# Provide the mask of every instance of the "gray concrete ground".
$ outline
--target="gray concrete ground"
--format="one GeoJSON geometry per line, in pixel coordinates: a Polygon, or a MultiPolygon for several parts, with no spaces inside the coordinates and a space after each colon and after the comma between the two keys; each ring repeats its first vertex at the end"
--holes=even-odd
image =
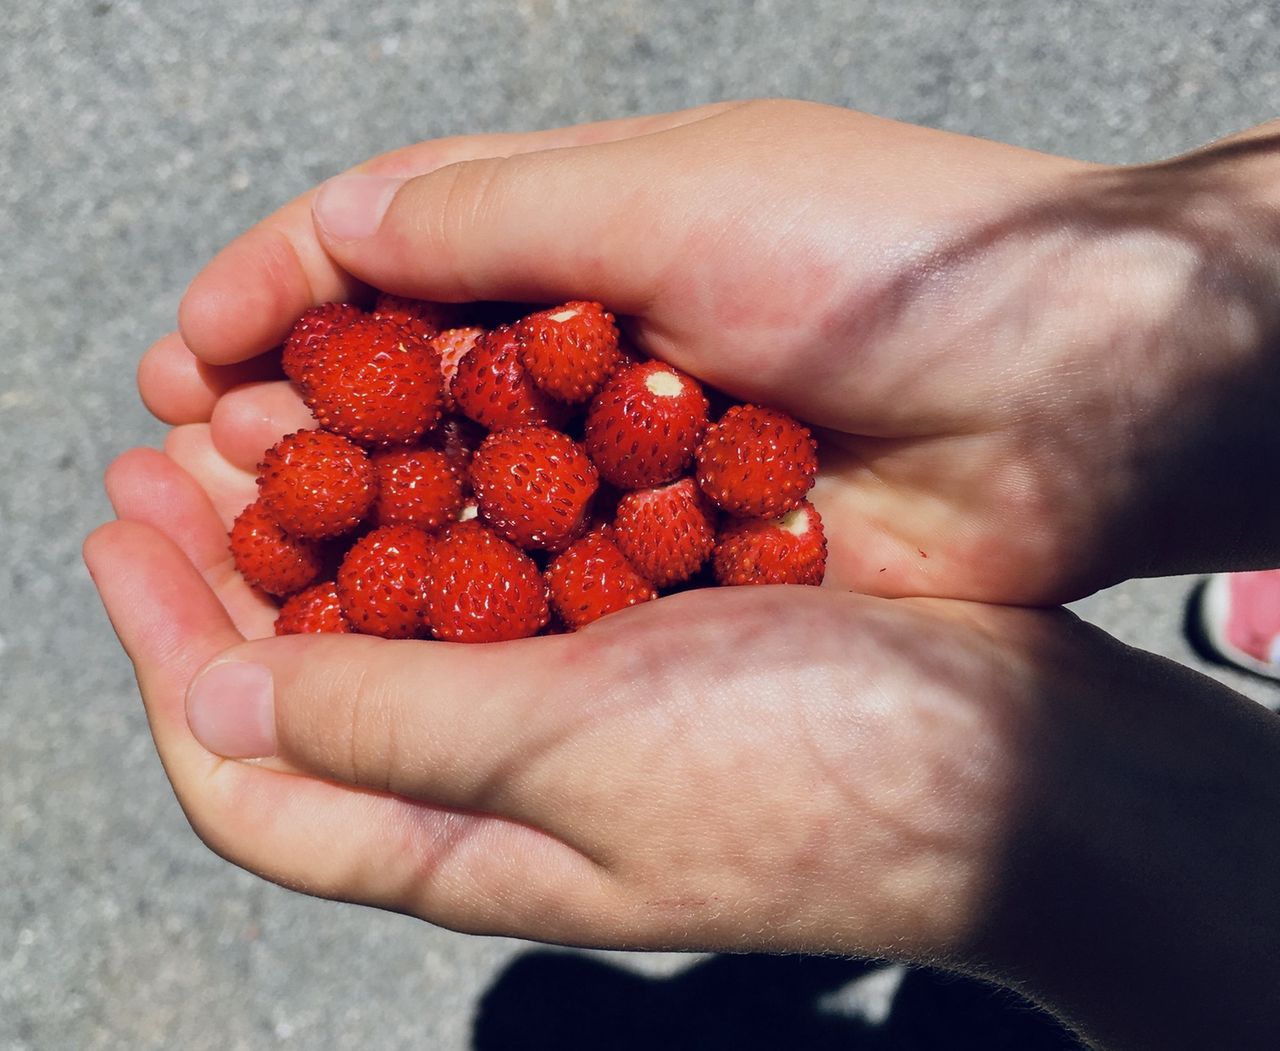
{"type": "MultiPolygon", "coordinates": [[[[132,679],[80,563],[80,540],[108,511],[98,479],[117,451],[162,437],[134,394],[133,371],[141,349],[170,326],[183,285],[216,248],[291,195],[363,157],[411,140],[453,132],[544,126],[755,94],[796,95],[1100,161],[1153,159],[1276,115],[1280,89],[1280,9],[1270,0],[1154,0],[1146,5],[1028,0],[940,5],[920,0],[697,3],[543,0],[355,4],[109,0],[8,2],[0,16],[0,595],[0,1049],[404,1048],[662,1046],[1051,1047],[999,1037],[1027,1013],[979,1003],[972,990],[912,972],[891,1009],[887,993],[902,976],[841,964],[537,952],[515,942],[459,936],[401,917],[306,899],[258,881],[226,865],[197,842],[175,803],[150,743],[132,679]],[[890,1012],[893,1038],[873,1036],[866,1020],[890,1012]],[[641,1034],[628,1044],[615,1035],[625,1025],[641,1034]]],[[[1197,664],[1178,631],[1188,579],[1134,582],[1080,604],[1083,613],[1128,641],[1197,664]]],[[[1214,671],[1262,701],[1278,701],[1271,686],[1214,671]]]]}

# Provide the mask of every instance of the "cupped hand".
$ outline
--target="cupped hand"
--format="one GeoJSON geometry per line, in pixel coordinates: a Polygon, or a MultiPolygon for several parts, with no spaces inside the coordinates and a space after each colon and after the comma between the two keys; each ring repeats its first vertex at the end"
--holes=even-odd
{"type": "Polygon", "coordinates": [[[451,928],[589,946],[831,952],[926,960],[988,974],[1043,1000],[1090,1033],[1128,1035],[1172,1023],[1163,1001],[1186,988],[1181,1032],[1223,1032],[1266,1002],[1266,970],[1235,974],[1236,956],[1267,958],[1279,918],[1256,868],[1280,863],[1251,833],[1277,816],[1280,728],[1268,713],[1187,671],[1126,649],[1061,611],[1020,610],[933,599],[892,600],[796,586],[689,592],[611,615],[575,634],[480,646],[348,636],[268,637],[273,610],[234,573],[211,494],[235,507],[253,478],[222,463],[203,432],[179,428],[169,450],[202,476],[199,482],[167,455],[140,449],[111,468],[107,486],[120,518],[90,536],[85,555],[116,629],[133,662],[164,768],[194,829],[213,850],[246,869],[304,892],[399,910],[451,928]]]}
{"type": "MultiPolygon", "coordinates": [[[[1273,380],[1253,363],[1275,320],[1256,308],[1271,259],[1214,208],[1254,191],[1250,138],[1222,156],[1119,172],[802,103],[753,103],[528,136],[479,137],[425,144],[366,164],[362,178],[305,195],[227,248],[191,285],[176,333],[149,351],[139,377],[145,400],[173,428],[163,454],[135,450],[114,465],[107,484],[121,519],[91,537],[86,557],[138,676],[161,757],[193,825],[211,847],[248,869],[298,889],[409,912],[452,927],[582,944],[858,952],[931,959],[994,973],[1094,1025],[1138,961],[1160,953],[1164,987],[1194,989],[1220,950],[1160,930],[1229,931],[1220,944],[1239,948],[1278,922],[1238,879],[1227,897],[1194,892],[1197,876],[1240,860],[1239,814],[1273,816],[1275,728],[1226,692],[1121,648],[1059,612],[998,609],[930,598],[893,601],[847,591],[1046,604],[1213,548],[1175,514],[1215,497],[1230,512],[1234,466],[1224,460],[1271,410],[1273,380]],[[827,589],[735,589],[670,597],[608,618],[575,635],[477,647],[356,637],[269,639],[273,608],[236,577],[226,552],[225,527],[254,494],[253,467],[265,446],[311,420],[269,353],[311,303],[361,295],[367,285],[438,300],[598,298],[625,316],[637,344],[735,395],[789,409],[821,429],[823,470],[814,493],[832,544],[827,589]],[[1104,942],[1113,950],[1085,976],[1058,967],[1104,942]],[[1205,245],[1216,247],[1214,280],[1201,283],[1205,245]],[[249,703],[269,679],[270,712],[249,703]]],[[[1214,1010],[1244,1009],[1254,985],[1224,988],[1214,1010]]],[[[1119,1006],[1097,1031],[1127,1024],[1119,1006]]]]}
{"type": "Polygon", "coordinates": [[[753,102],[521,136],[480,136],[422,144],[379,159],[302,197],[225,249],[193,283],[181,307],[181,333],[162,340],[143,363],[142,393],[157,414],[173,422],[213,421],[215,443],[234,461],[252,464],[270,430],[243,424],[267,416],[256,397],[300,425],[309,417],[280,390],[252,388],[219,412],[220,396],[273,367],[266,353],[307,305],[374,287],[425,298],[540,301],[595,297],[629,318],[629,334],[642,347],[734,395],[787,409],[821,429],[823,470],[813,496],[831,537],[830,583],[884,596],[929,595],[1028,604],[1062,602],[1131,575],[1257,563],[1264,541],[1245,542],[1234,522],[1280,525],[1280,501],[1260,493],[1255,473],[1280,381],[1263,353],[1280,331],[1275,193],[1262,187],[1275,141],[1264,130],[1163,165],[1116,170],[801,102],[753,102]]]}

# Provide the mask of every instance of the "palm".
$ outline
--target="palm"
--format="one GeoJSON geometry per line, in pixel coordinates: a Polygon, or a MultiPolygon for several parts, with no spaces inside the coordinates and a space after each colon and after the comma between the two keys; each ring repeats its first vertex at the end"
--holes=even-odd
{"type": "MultiPolygon", "coordinates": [[[[464,929],[491,930],[487,902],[514,902],[498,930],[552,940],[640,946],[819,948],[904,954],[970,949],[991,905],[980,899],[1001,855],[1001,839],[1021,816],[1008,809],[1017,729],[1035,692],[1033,641],[1052,614],[1020,613],[933,602],[894,603],[805,588],[737,589],[679,595],[608,618],[575,635],[481,648],[349,637],[272,639],[318,667],[401,668],[417,686],[411,706],[396,717],[400,749],[391,768],[363,754],[380,736],[369,733],[321,762],[289,753],[258,766],[218,760],[192,740],[183,715],[183,695],[196,668],[247,638],[270,634],[270,610],[236,576],[225,558],[222,521],[199,487],[162,455],[137,450],[113,466],[107,485],[123,519],[90,545],[90,563],[137,670],[165,766],[196,830],[216,849],[249,868],[315,892],[399,909],[464,929]],[[862,919],[846,930],[824,920],[834,899],[862,919]],[[719,904],[728,887],[738,904],[727,915],[719,904]],[[451,683],[448,691],[422,691],[426,681],[451,683]],[[928,856],[928,880],[920,881],[917,865],[928,856]],[[977,768],[957,757],[982,752],[977,768]]],[[[199,450],[190,431],[172,452],[194,466],[199,450]]],[[[228,488],[229,511],[241,498],[228,488]]]]}

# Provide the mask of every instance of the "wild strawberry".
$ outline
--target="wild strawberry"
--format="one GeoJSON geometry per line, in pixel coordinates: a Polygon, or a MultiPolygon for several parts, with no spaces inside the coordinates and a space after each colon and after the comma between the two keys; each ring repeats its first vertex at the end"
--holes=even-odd
{"type": "Polygon", "coordinates": [[[741,405],[728,409],[717,423],[711,425],[697,451],[697,479],[705,494],[720,507],[734,515],[746,517],[772,517],[798,506],[812,485],[817,469],[816,443],[808,429],[783,412],[750,405],[741,405]]]}
{"type": "Polygon", "coordinates": [[[291,595],[284,603],[276,619],[274,627],[276,635],[315,633],[350,633],[352,628],[342,612],[334,581],[324,581],[291,595]]]}
{"type": "Polygon", "coordinates": [[[463,305],[414,299],[381,291],[377,296],[372,311],[377,316],[387,318],[404,326],[421,338],[430,339],[443,330],[465,324],[464,317],[466,309],[463,305]]]}
{"type": "Polygon", "coordinates": [[[408,525],[390,525],[374,529],[353,544],[338,569],[336,582],[338,598],[343,612],[355,631],[396,639],[420,637],[426,634],[426,588],[429,581],[433,541],[423,530],[408,525]]]}
{"type": "Polygon", "coordinates": [[[647,488],[675,480],[688,466],[707,425],[708,402],[698,382],[664,362],[649,361],[616,370],[593,400],[587,414],[584,446],[605,480],[622,488],[647,488]]]}
{"type": "Polygon", "coordinates": [[[577,541],[551,563],[545,574],[551,603],[566,625],[575,630],[605,615],[657,597],[657,590],[640,575],[603,531],[598,529],[577,541]]]}
{"type": "Polygon", "coordinates": [[[520,360],[520,341],[510,327],[501,327],[486,332],[460,360],[450,388],[455,402],[463,414],[493,431],[524,425],[559,426],[568,418],[567,408],[538,389],[520,360]]]}
{"type": "Polygon", "coordinates": [[[288,535],[258,501],[246,507],[234,521],[230,534],[230,548],[236,568],[248,583],[274,595],[285,595],[306,587],[320,575],[324,566],[323,551],[318,543],[288,535]]]}
{"type": "Polygon", "coordinates": [[[581,447],[565,434],[545,427],[518,427],[489,434],[476,452],[469,471],[483,522],[497,534],[523,548],[556,548],[581,528],[588,505],[598,485],[597,471],[581,447]]]}
{"type": "Polygon", "coordinates": [[[479,327],[459,327],[442,330],[430,340],[431,346],[440,356],[440,361],[444,393],[444,402],[446,411],[455,411],[456,405],[451,393],[451,386],[460,361],[471,349],[486,330],[479,327]]]}
{"type": "Polygon", "coordinates": [[[374,514],[378,525],[399,524],[413,525],[426,530],[433,530],[454,519],[463,502],[462,477],[445,452],[429,448],[391,448],[374,452],[371,457],[377,479],[377,495],[374,505],[374,514]]]}
{"type": "Polygon", "coordinates": [[[532,314],[520,320],[514,327],[521,340],[521,358],[533,380],[540,389],[560,400],[572,403],[587,399],[596,391],[620,361],[618,331],[612,315],[597,302],[573,301],[557,307],[532,314]]]}
{"type": "Polygon", "coordinates": [[[722,529],[713,557],[713,567],[717,581],[723,585],[762,584],[793,584],[820,585],[823,579],[826,559],[826,542],[820,515],[807,499],[797,507],[776,518],[731,519],[722,529]]]}
{"type": "Polygon", "coordinates": [[[415,441],[437,424],[442,409],[443,385],[437,355],[427,342],[417,339],[395,323],[374,317],[358,318],[331,332],[320,354],[315,354],[303,372],[304,400],[323,428],[367,444],[407,444],[415,441]]]}
{"type": "Polygon", "coordinates": [[[697,571],[711,554],[716,540],[714,512],[692,478],[684,478],[665,486],[628,492],[619,501],[609,535],[621,552],[642,576],[659,588],[685,581],[697,571]]]}
{"type": "Polygon", "coordinates": [[[328,338],[329,333],[364,314],[360,308],[350,303],[329,302],[310,308],[302,314],[284,342],[281,363],[285,375],[296,384],[302,386],[302,378],[315,350],[328,338]]]}
{"type": "Polygon", "coordinates": [[[319,538],[339,535],[357,525],[371,508],[377,492],[373,465],[363,449],[344,437],[319,430],[302,430],[286,436],[264,454],[257,479],[262,507],[290,535],[306,538],[319,538]]]}
{"type": "Polygon", "coordinates": [[[427,618],[435,638],[458,642],[483,642],[502,641],[535,635],[547,622],[549,615],[544,584],[533,559],[474,520],[450,525],[436,542],[431,568],[431,582],[427,590],[427,618]]]}

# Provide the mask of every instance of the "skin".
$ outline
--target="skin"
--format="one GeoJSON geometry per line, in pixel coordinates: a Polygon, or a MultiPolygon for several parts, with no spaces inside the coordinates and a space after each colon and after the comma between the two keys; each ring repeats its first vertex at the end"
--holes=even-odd
{"type": "Polygon", "coordinates": [[[397,909],[458,929],[588,945],[857,953],[925,960],[994,977],[1037,998],[1102,1047],[1263,1046],[1276,1027],[1278,911],[1254,874],[1280,862],[1267,829],[1280,813],[1280,730],[1271,714],[1195,674],[1117,644],[1052,605],[1131,575],[1264,564],[1276,558],[1280,505],[1255,482],[1259,463],[1275,463],[1278,220],[1273,126],[1152,167],[1110,169],[804,103],[765,101],[541,133],[428,142],[367,163],[361,172],[407,180],[361,185],[390,206],[364,237],[329,186],[294,201],[222,251],[191,284],[175,332],[148,350],[138,373],[144,401],[173,427],[163,452],[126,452],[107,473],[117,520],[90,536],[85,557],[137,674],[158,750],[192,825],[213,850],[268,879],[312,893],[397,909]],[[311,419],[265,358],[304,307],[372,287],[439,300],[597,298],[627,317],[636,344],[739,397],[781,406],[820,428],[822,473],[813,495],[832,541],[827,586],[688,593],[612,616],[577,634],[479,647],[347,637],[269,638],[274,609],[236,576],[225,551],[225,526],[254,495],[253,467],[265,446],[311,419]],[[186,711],[193,679],[231,660],[268,668],[275,702],[265,741],[248,763],[210,753],[193,735],[186,711]]]}

